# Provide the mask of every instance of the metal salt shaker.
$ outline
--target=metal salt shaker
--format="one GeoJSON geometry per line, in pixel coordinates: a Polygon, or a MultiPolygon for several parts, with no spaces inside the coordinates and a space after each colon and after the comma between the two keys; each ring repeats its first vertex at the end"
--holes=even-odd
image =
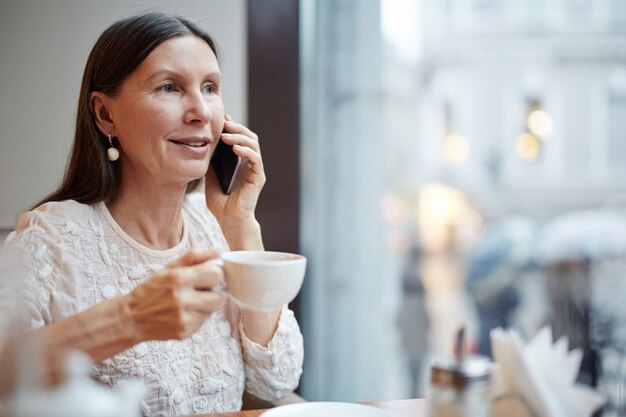
{"type": "Polygon", "coordinates": [[[483,356],[465,356],[463,351],[464,339],[464,329],[461,329],[457,335],[456,346],[456,357],[435,359],[431,366],[431,391],[430,395],[431,417],[486,417],[490,415],[491,405],[490,384],[492,364],[488,358],[483,356]]]}

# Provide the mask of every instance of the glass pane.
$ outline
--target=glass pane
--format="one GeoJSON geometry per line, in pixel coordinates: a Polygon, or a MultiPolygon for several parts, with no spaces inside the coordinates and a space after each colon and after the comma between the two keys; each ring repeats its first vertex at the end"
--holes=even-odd
{"type": "Polygon", "coordinates": [[[559,1],[553,2],[398,0],[342,1],[344,13],[339,16],[328,1],[316,7],[316,44],[308,50],[304,80],[309,83],[303,97],[303,158],[309,161],[303,191],[303,246],[320,259],[310,280],[306,314],[312,329],[308,339],[315,356],[304,376],[304,394],[312,399],[366,400],[425,396],[429,385],[429,363],[433,357],[450,356],[458,329],[465,326],[467,352],[491,355],[490,331],[498,327],[514,328],[525,338],[531,338],[547,325],[555,337],[568,336],[569,348],[581,348],[582,356],[576,379],[610,396],[605,415],[624,411],[617,394],[623,387],[625,315],[618,276],[623,276],[626,254],[626,144],[626,101],[605,91],[606,74],[620,63],[626,43],[616,27],[597,25],[609,2],[559,1]],[[375,6],[383,19],[380,44],[363,23],[376,17],[375,6]],[[331,57],[343,56],[342,67],[331,57]],[[341,166],[325,165],[329,159],[341,166]]]}
{"type": "Polygon", "coordinates": [[[626,97],[623,96],[611,95],[609,102],[609,120],[608,133],[609,147],[608,151],[609,161],[610,168],[626,168],[626,97]]]}

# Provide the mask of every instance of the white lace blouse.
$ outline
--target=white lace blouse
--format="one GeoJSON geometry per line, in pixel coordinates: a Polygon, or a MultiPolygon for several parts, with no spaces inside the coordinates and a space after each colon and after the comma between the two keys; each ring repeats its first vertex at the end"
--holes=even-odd
{"type": "MultiPolygon", "coordinates": [[[[104,204],[84,205],[71,200],[48,203],[21,216],[13,233],[7,239],[7,245],[18,249],[29,269],[24,287],[24,300],[29,322],[26,327],[37,328],[75,314],[109,298],[127,293],[152,274],[183,255],[192,248],[227,250],[227,244],[216,220],[206,207],[203,194],[193,193],[186,196],[183,211],[184,232],[181,242],[175,247],[165,250],[154,250],[140,244],[127,235],[115,221],[104,204]]],[[[142,405],[144,416],[167,416],[222,412],[240,410],[243,388],[261,398],[269,400],[281,398],[296,388],[302,371],[303,343],[299,328],[292,312],[285,306],[282,311],[277,330],[267,348],[250,341],[244,334],[238,307],[228,304],[213,314],[196,333],[184,340],[152,341],[141,343],[93,366],[94,376],[110,388],[123,379],[139,378],[149,391],[142,405]]]]}

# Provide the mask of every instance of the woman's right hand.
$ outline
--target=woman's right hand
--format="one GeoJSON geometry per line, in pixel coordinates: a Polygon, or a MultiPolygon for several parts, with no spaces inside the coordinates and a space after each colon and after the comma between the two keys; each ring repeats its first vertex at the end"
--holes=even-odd
{"type": "Polygon", "coordinates": [[[220,255],[215,251],[203,251],[191,250],[185,256],[170,264],[138,286],[126,296],[137,334],[137,343],[149,340],[183,339],[195,333],[210,315],[224,305],[225,301],[224,297],[210,290],[214,287],[223,283],[223,272],[219,266],[205,262],[220,255]]]}

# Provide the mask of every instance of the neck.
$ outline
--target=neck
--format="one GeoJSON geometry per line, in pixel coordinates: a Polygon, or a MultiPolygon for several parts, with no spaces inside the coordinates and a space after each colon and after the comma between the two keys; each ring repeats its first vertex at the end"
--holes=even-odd
{"type": "Polygon", "coordinates": [[[186,189],[186,184],[140,184],[136,182],[126,183],[122,181],[116,193],[115,197],[106,203],[108,209],[115,220],[124,231],[135,240],[143,245],[153,249],[161,250],[171,248],[181,241],[183,228],[182,207],[186,189]]]}

